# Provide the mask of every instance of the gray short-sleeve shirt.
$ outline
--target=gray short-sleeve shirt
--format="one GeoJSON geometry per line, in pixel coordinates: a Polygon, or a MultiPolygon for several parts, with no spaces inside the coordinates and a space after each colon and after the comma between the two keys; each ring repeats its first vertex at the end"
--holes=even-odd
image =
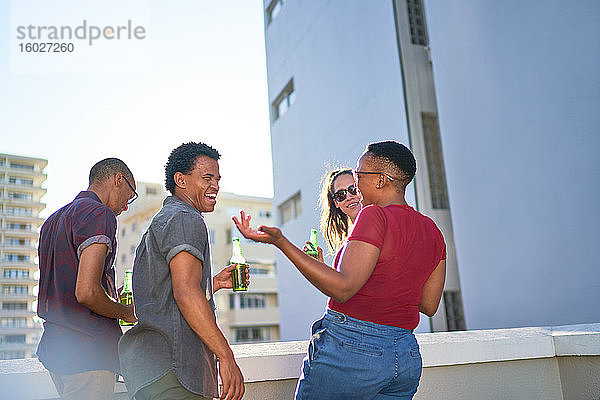
{"type": "Polygon", "coordinates": [[[218,397],[217,368],[215,355],[192,330],[182,315],[174,299],[169,263],[174,256],[185,250],[203,262],[201,287],[214,314],[215,307],[212,294],[212,277],[210,259],[210,251],[207,228],[201,213],[190,205],[171,195],[164,200],[163,207],[154,217],[137,248],[133,271],[133,281],[134,301],[138,323],[123,336],[119,343],[119,353],[122,373],[130,395],[134,396],[137,391],[159,379],[172,369],[182,385],[192,392],[208,397],[218,397]]]}

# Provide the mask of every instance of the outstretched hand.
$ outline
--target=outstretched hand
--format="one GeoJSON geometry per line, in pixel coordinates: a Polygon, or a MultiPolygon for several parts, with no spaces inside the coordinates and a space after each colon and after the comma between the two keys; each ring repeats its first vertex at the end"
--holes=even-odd
{"type": "Polygon", "coordinates": [[[283,239],[283,235],[280,229],[275,227],[259,226],[257,230],[252,229],[250,226],[251,215],[246,216],[244,210],[240,210],[240,220],[235,216],[231,217],[240,233],[246,238],[258,242],[274,244],[276,245],[279,241],[283,239]]]}

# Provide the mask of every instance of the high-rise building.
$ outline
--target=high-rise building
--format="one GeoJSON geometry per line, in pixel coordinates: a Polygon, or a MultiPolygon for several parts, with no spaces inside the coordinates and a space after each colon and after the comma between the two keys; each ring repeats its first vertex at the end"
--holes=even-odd
{"type": "MultiPolygon", "coordinates": [[[[275,250],[272,246],[251,242],[241,237],[240,241],[243,254],[250,267],[250,285],[248,291],[235,293],[230,290],[220,290],[215,296],[218,323],[228,340],[233,343],[276,341],[280,339],[277,282],[277,274],[275,266],[275,250]]],[[[241,208],[252,215],[253,224],[272,225],[272,200],[268,198],[246,196],[220,191],[215,209],[212,213],[203,214],[209,230],[209,237],[212,255],[212,267],[214,275],[228,265],[232,250],[232,237],[240,236],[231,220],[231,216],[239,214],[241,208]]],[[[133,267],[136,249],[143,234],[147,229],[153,217],[161,208],[163,199],[167,195],[161,184],[137,182],[137,191],[141,196],[123,213],[118,218],[118,248],[116,260],[117,286],[122,284],[125,270],[133,267]]]]}
{"type": "Polygon", "coordinates": [[[45,206],[41,201],[47,190],[41,186],[46,179],[45,168],[48,160],[0,153],[0,264],[1,268],[0,283],[0,359],[30,358],[35,356],[36,349],[42,332],[42,324],[37,320],[35,304],[37,293],[38,278],[37,251],[38,231],[44,220],[38,216],[45,206]]]}
{"type": "MultiPolygon", "coordinates": [[[[421,0],[305,2],[277,0],[265,0],[265,29],[274,177],[274,206],[277,211],[277,221],[291,240],[300,245],[308,238],[310,228],[318,225],[317,201],[320,181],[328,164],[355,167],[356,161],[369,142],[394,139],[409,146],[417,159],[417,176],[407,189],[407,202],[416,209],[434,219],[444,234],[447,245],[447,281],[438,313],[431,320],[423,315],[417,331],[440,331],[465,329],[457,262],[447,186],[425,14],[421,0]]],[[[282,340],[304,339],[311,322],[323,312],[326,298],[309,284],[282,255],[278,254],[282,340]]]]}

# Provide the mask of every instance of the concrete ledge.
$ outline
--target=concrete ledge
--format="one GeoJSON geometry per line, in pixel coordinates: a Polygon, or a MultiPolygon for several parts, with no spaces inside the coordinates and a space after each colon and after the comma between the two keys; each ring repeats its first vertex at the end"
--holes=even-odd
{"type": "MultiPolygon", "coordinates": [[[[600,363],[600,323],[593,324],[535,328],[523,328],[423,334],[416,335],[420,345],[423,358],[424,373],[416,399],[447,397],[452,398],[478,399],[487,390],[486,398],[528,398],[524,397],[511,397],[513,392],[532,390],[546,390],[544,398],[561,399],[598,399],[600,390],[598,370],[600,363]]],[[[308,341],[285,342],[236,345],[232,347],[247,382],[247,394],[244,399],[278,400],[290,398],[308,346],[308,341]]],[[[29,399],[55,399],[57,395],[49,374],[36,358],[0,361],[0,398],[4,400],[29,399]]],[[[124,384],[118,382],[114,398],[127,398],[124,384]]]]}
{"type": "MultiPolygon", "coordinates": [[[[547,358],[576,355],[600,355],[600,323],[592,324],[551,327],[539,327],[435,333],[416,335],[421,349],[424,368],[442,366],[547,358]]],[[[248,382],[295,378],[299,376],[302,360],[306,353],[309,341],[296,341],[247,345],[234,345],[232,348],[248,382]]]]}
{"type": "Polygon", "coordinates": [[[308,341],[292,341],[288,342],[281,342],[254,344],[233,345],[232,349],[244,376],[246,382],[254,382],[278,380],[298,378],[302,362],[307,350],[308,345],[308,341]]]}

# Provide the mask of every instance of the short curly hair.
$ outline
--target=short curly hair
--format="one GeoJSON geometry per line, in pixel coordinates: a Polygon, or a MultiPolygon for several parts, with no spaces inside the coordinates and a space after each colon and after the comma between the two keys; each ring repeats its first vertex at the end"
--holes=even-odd
{"type": "Polygon", "coordinates": [[[165,188],[172,194],[174,194],[175,188],[174,174],[180,172],[184,174],[188,174],[193,170],[196,159],[200,156],[206,156],[215,160],[219,160],[220,156],[219,152],[211,146],[201,142],[189,142],[183,144],[172,150],[165,165],[165,188]]]}
{"type": "Polygon", "coordinates": [[[402,144],[394,141],[383,141],[381,142],[371,143],[367,145],[365,154],[375,158],[382,163],[382,167],[391,171],[392,175],[396,174],[400,175],[402,187],[408,185],[414,177],[416,172],[416,161],[412,153],[409,148],[402,144]]]}

